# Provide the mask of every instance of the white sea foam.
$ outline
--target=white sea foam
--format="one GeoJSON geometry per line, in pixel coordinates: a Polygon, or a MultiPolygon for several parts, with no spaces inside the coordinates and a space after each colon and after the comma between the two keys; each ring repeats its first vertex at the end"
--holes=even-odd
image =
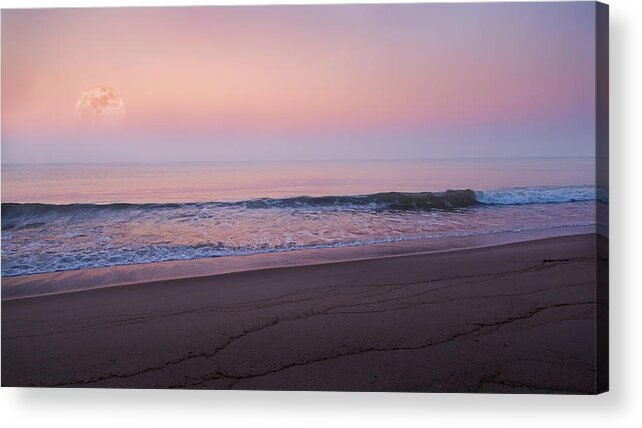
{"type": "MultiPolygon", "coordinates": [[[[478,202],[484,204],[512,205],[525,204],[559,203],[596,200],[596,188],[593,186],[567,186],[565,187],[531,187],[481,191],[475,191],[475,197],[478,202]]],[[[606,200],[608,200],[608,195],[606,195],[606,200]]]]}

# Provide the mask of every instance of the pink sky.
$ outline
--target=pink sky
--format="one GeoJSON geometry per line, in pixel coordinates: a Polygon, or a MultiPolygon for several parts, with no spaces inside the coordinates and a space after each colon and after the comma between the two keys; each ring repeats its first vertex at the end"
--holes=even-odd
{"type": "Polygon", "coordinates": [[[588,3],[495,4],[453,5],[321,6],[167,8],[47,9],[2,11],[2,163],[30,162],[215,160],[481,156],[591,155],[594,142],[594,4],[588,3]],[[92,85],[110,85],[122,96],[128,112],[125,128],[111,134],[81,132],[73,112],[77,98],[92,85]]]}

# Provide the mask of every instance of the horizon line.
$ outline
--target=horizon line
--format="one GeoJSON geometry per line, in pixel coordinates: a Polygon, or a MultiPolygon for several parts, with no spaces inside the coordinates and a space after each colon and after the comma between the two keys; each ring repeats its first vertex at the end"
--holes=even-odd
{"type": "Polygon", "coordinates": [[[546,159],[575,159],[579,158],[598,159],[596,155],[581,155],[573,156],[569,155],[555,156],[505,156],[449,157],[440,157],[428,158],[424,157],[410,158],[365,158],[317,159],[245,159],[211,160],[143,161],[114,161],[56,162],[1,162],[0,166],[39,165],[155,165],[178,164],[195,164],[218,163],[271,163],[288,162],[385,162],[418,161],[462,160],[500,160],[546,159]]]}

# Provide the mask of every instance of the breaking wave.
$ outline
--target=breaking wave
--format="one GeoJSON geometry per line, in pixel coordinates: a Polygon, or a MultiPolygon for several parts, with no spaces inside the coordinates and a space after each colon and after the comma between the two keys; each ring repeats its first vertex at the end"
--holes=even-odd
{"type": "MultiPolygon", "coordinates": [[[[577,202],[596,200],[596,190],[595,186],[567,186],[565,187],[533,187],[478,191],[468,189],[462,190],[450,190],[443,192],[419,192],[415,193],[397,192],[388,192],[363,195],[335,196],[301,196],[285,198],[259,198],[245,201],[229,202],[162,203],[150,204],[115,203],[111,204],[54,204],[32,203],[2,203],[2,230],[41,226],[49,221],[63,217],[84,217],[114,213],[130,212],[134,214],[143,212],[166,211],[176,210],[200,212],[220,208],[263,209],[311,209],[334,210],[414,211],[453,210],[462,209],[478,205],[510,205],[577,202]]],[[[608,195],[600,194],[600,200],[608,203],[608,195]]]]}

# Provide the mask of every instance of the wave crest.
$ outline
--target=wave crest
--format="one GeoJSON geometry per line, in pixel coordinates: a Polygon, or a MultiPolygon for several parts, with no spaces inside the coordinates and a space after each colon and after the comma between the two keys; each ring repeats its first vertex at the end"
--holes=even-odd
{"type": "Polygon", "coordinates": [[[593,186],[569,186],[567,187],[536,187],[505,189],[486,191],[475,191],[475,197],[478,202],[483,204],[510,205],[545,203],[560,203],[596,200],[596,188],[593,186]]]}

